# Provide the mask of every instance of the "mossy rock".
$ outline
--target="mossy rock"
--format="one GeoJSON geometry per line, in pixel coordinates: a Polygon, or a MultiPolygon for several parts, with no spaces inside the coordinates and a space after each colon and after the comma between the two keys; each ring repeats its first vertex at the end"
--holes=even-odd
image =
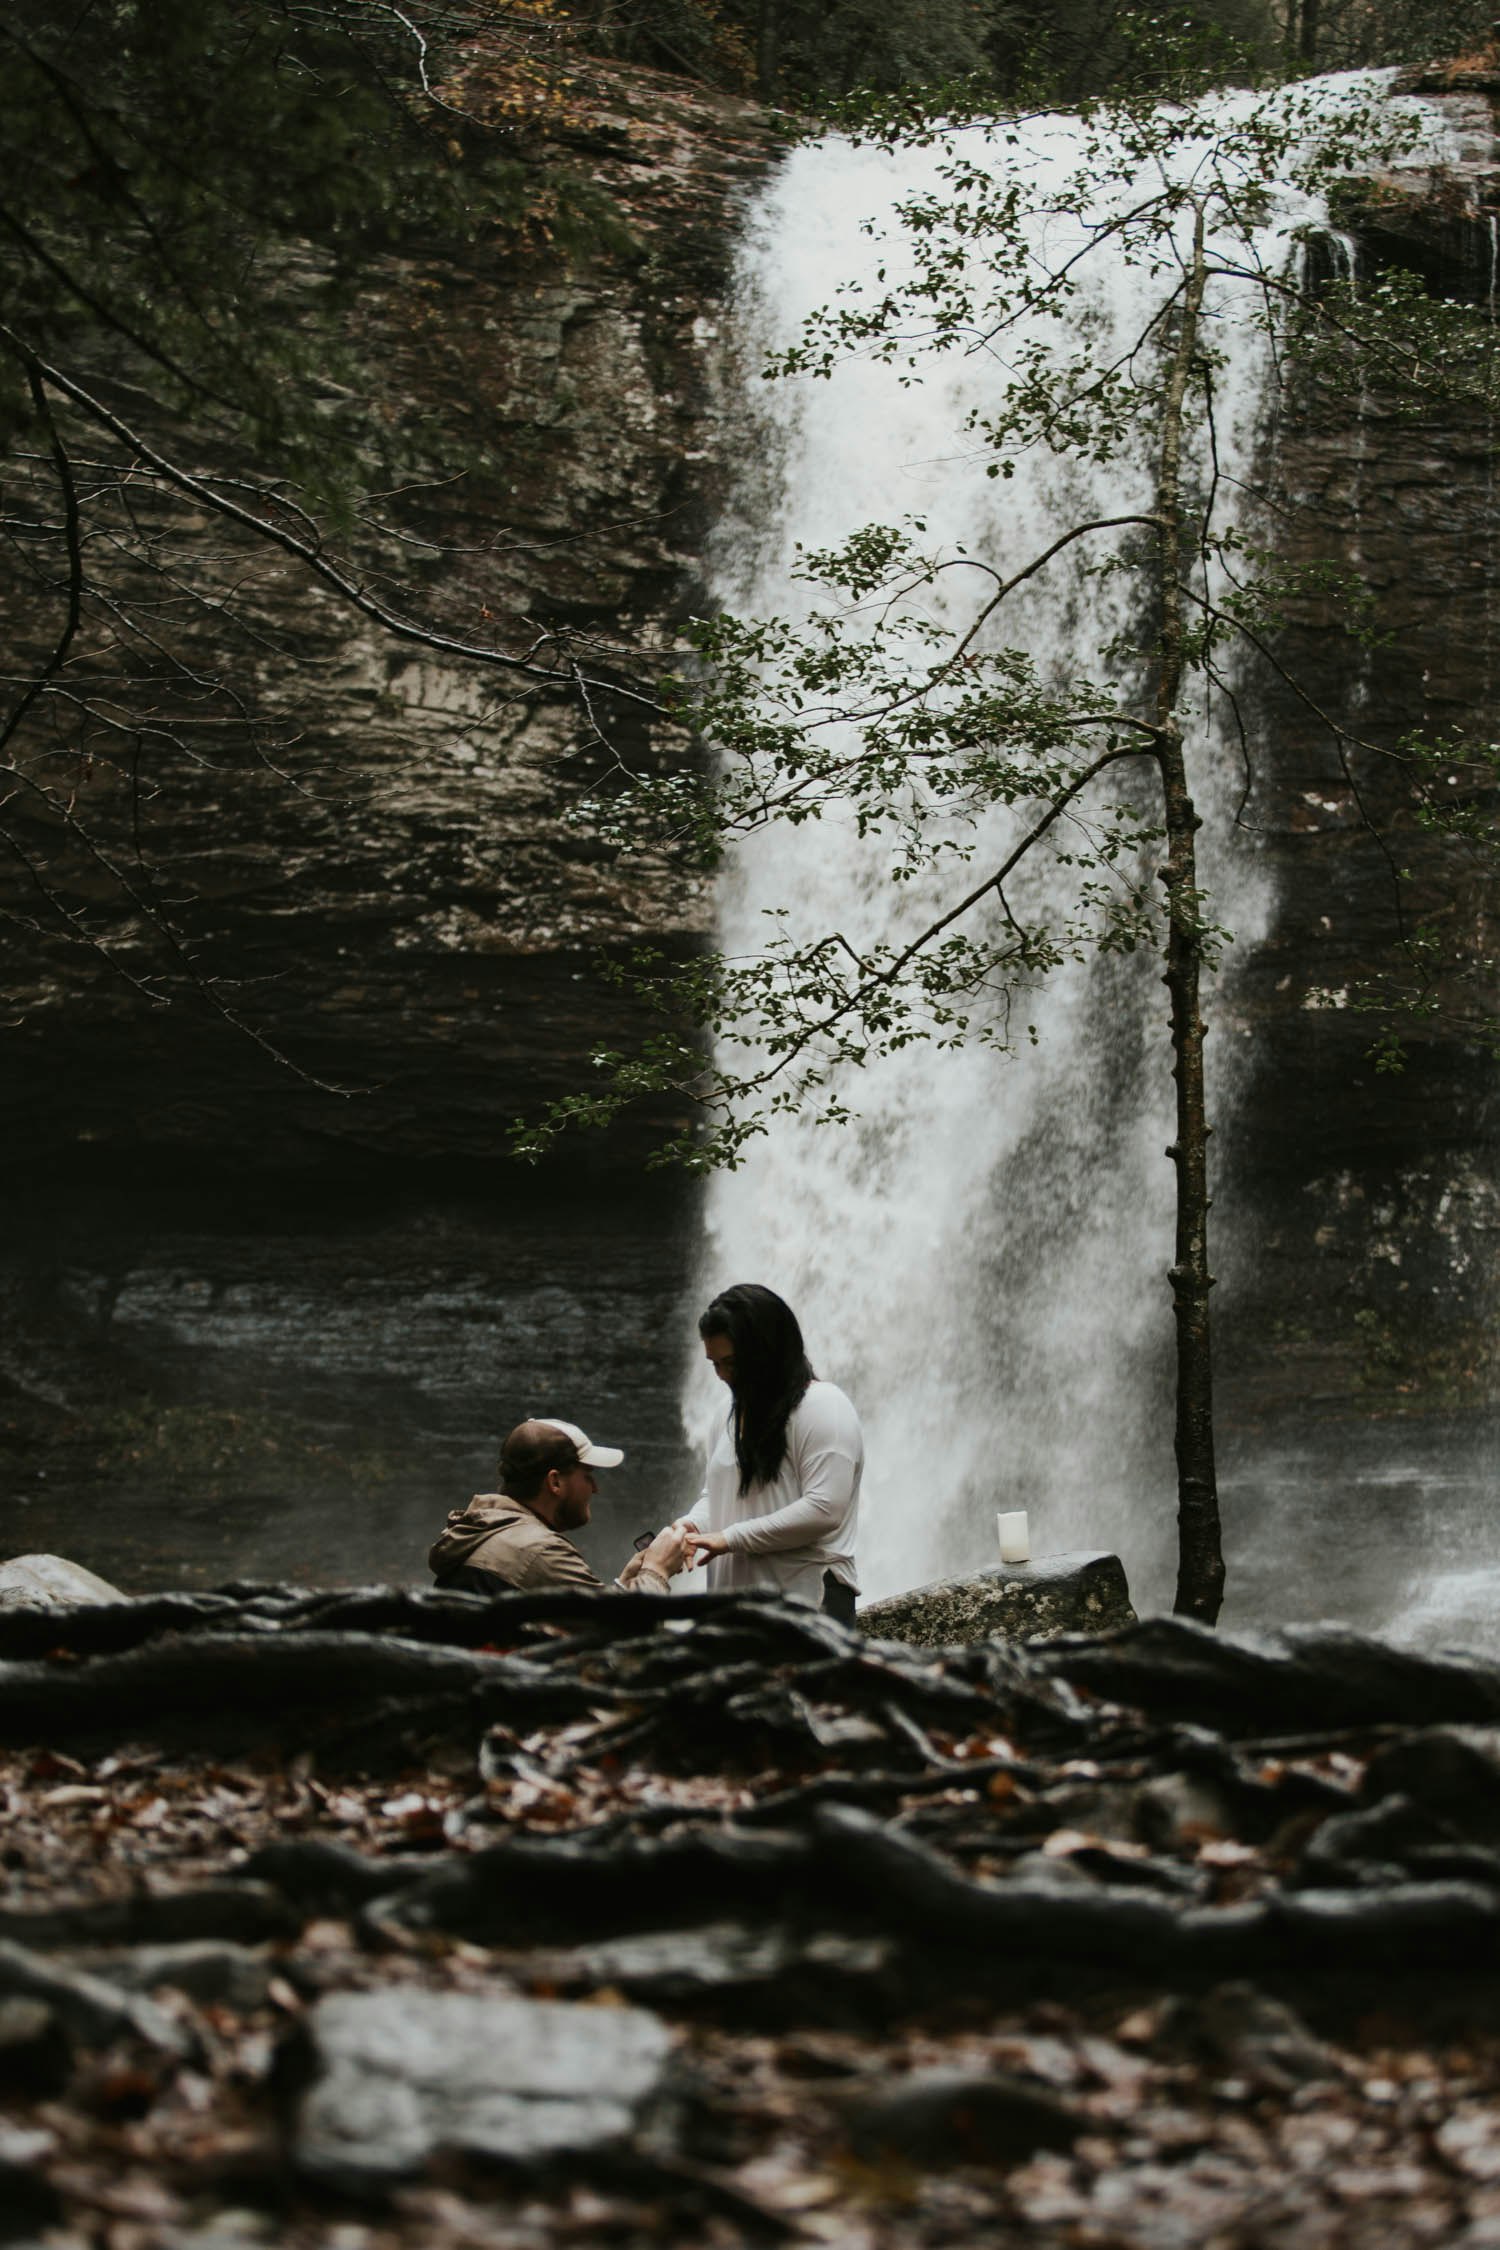
{"type": "Polygon", "coordinates": [[[1109,1553],[1065,1553],[941,1581],[863,1606],[857,1621],[872,1636],[926,1646],[964,1645],[990,1637],[1014,1641],[1052,1638],[1070,1632],[1097,1633],[1137,1622],[1121,1560],[1109,1553]]]}

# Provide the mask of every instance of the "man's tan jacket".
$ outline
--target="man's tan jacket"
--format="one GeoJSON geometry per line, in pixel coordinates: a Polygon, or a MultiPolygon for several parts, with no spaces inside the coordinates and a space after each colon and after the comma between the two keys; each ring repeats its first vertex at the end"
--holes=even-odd
{"type": "MultiPolygon", "coordinates": [[[[525,1503],[502,1494],[475,1495],[466,1509],[451,1512],[445,1529],[429,1552],[428,1562],[440,1586],[476,1587],[468,1572],[483,1573],[515,1591],[566,1587],[606,1590],[573,1542],[544,1523],[525,1503]]],[[[670,1590],[666,1576],[643,1565],[629,1581],[631,1590],[664,1594],[670,1590]]]]}

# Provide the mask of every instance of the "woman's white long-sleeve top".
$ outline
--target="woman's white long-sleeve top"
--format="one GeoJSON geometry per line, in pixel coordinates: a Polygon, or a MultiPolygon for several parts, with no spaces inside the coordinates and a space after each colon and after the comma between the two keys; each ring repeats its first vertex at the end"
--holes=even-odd
{"type": "Polygon", "coordinates": [[[708,1565],[709,1590],[722,1593],[764,1588],[817,1607],[822,1602],[825,1571],[856,1590],[855,1543],[864,1452],[860,1421],[850,1401],[835,1384],[814,1380],[788,1421],[786,1456],[775,1479],[740,1492],[731,1419],[721,1431],[709,1459],[703,1492],[690,1515],[702,1529],[724,1533],[728,1550],[708,1565]]]}

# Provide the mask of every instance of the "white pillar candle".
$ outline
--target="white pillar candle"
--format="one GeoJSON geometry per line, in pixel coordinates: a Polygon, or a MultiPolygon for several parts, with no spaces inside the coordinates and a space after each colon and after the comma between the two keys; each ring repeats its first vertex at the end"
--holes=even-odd
{"type": "Polygon", "coordinates": [[[997,1527],[1001,1563],[1021,1563],[1030,1560],[1028,1521],[1026,1511],[997,1513],[997,1527]]]}

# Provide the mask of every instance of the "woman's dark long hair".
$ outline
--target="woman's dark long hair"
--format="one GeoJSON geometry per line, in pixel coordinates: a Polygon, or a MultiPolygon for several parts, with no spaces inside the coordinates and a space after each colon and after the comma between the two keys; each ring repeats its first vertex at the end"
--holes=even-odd
{"type": "Polygon", "coordinates": [[[739,1284],[722,1291],[709,1305],[698,1322],[700,1337],[727,1335],[734,1349],[732,1424],[741,1495],[754,1483],[768,1483],[776,1477],[787,1455],[787,1423],[814,1376],[796,1317],[784,1300],[763,1285],[739,1284]]]}

